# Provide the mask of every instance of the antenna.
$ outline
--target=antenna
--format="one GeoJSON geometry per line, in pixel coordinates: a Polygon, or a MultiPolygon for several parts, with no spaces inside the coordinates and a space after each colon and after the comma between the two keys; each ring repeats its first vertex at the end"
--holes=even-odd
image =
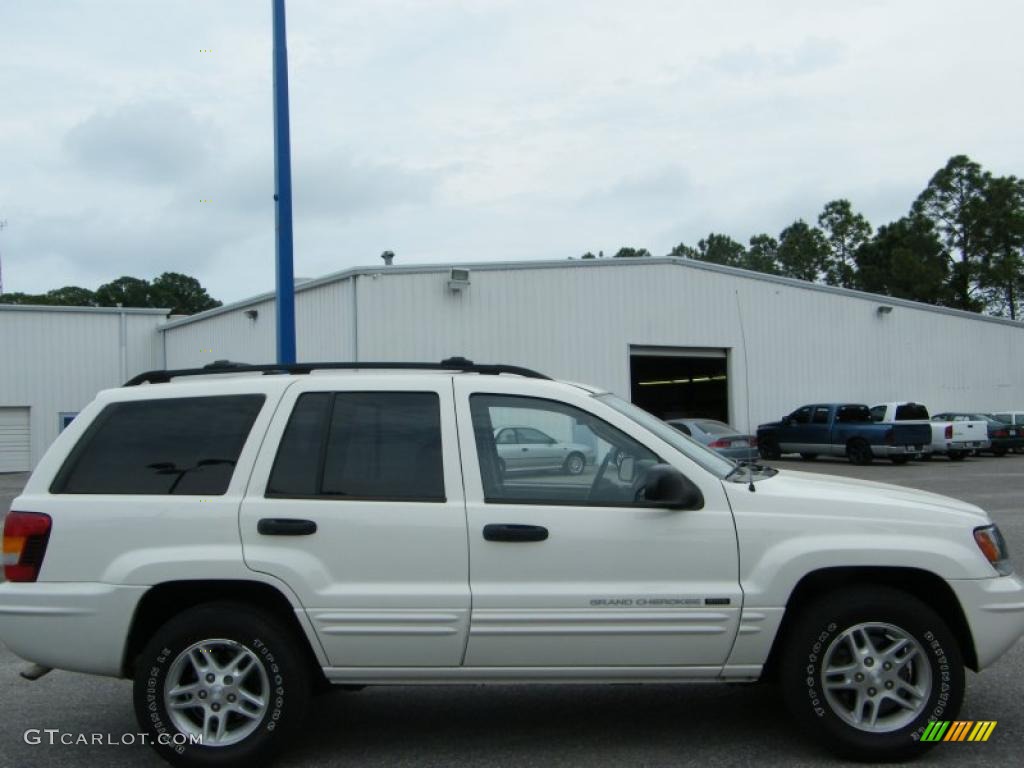
{"type": "MultiPolygon", "coordinates": [[[[2,260],[2,251],[0,251],[0,296],[4,293],[3,283],[2,260]]],[[[0,232],[7,227],[7,220],[0,220],[0,232]]]]}
{"type": "MultiPolygon", "coordinates": [[[[738,289],[734,291],[736,300],[740,331],[743,350],[745,398],[747,425],[748,433],[751,431],[750,406],[749,367],[747,353],[747,343],[745,333],[745,329],[739,296],[738,289]]],[[[751,493],[756,491],[753,480],[754,447],[748,442],[749,455],[748,464],[748,477],[749,483],[748,488],[751,493]]]]}

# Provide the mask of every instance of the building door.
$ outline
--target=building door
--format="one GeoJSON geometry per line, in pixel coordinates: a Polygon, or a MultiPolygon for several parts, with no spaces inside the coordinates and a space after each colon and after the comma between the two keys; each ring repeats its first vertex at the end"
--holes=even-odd
{"type": "Polygon", "coordinates": [[[726,350],[714,348],[650,347],[632,347],[630,351],[631,399],[633,403],[662,419],[681,418],[708,418],[729,423],[730,412],[729,403],[728,360],[726,350]]]}
{"type": "Polygon", "coordinates": [[[31,470],[30,410],[26,407],[0,407],[0,472],[26,472],[31,470]]]}

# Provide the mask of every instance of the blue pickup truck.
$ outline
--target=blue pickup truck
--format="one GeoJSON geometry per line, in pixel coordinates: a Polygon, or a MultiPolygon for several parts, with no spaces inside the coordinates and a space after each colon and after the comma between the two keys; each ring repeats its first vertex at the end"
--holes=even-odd
{"type": "Polygon", "coordinates": [[[875,457],[886,457],[896,464],[906,463],[913,456],[930,450],[931,429],[929,424],[872,422],[869,407],[861,404],[816,404],[803,406],[779,421],[758,426],[757,432],[758,446],[763,459],[776,459],[785,453],[798,453],[806,460],[814,460],[820,455],[846,456],[853,464],[870,464],[875,457]]]}

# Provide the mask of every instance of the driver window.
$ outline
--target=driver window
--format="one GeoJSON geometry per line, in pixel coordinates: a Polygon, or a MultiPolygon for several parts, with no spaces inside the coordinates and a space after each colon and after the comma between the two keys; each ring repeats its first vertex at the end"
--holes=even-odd
{"type": "Polygon", "coordinates": [[[792,413],[789,418],[798,424],[805,424],[810,423],[811,417],[811,406],[805,406],[792,413]]]}
{"type": "Polygon", "coordinates": [[[661,461],[655,454],[614,427],[586,412],[559,402],[519,396],[477,394],[470,397],[470,403],[485,499],[489,503],[528,503],[565,505],[630,506],[642,497],[643,481],[648,469],[661,461]],[[519,443],[509,444],[502,439],[513,428],[519,433],[519,443]]]}

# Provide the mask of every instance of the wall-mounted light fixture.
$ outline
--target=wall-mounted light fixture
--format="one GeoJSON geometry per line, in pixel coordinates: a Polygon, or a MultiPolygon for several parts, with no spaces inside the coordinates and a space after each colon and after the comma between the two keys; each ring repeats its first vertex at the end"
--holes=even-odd
{"type": "Polygon", "coordinates": [[[451,269],[447,285],[449,290],[456,292],[460,292],[470,286],[470,272],[466,269],[451,269]]]}
{"type": "Polygon", "coordinates": [[[876,310],[878,316],[882,316],[890,314],[894,310],[893,306],[889,305],[879,305],[876,310]]]}
{"type": "Polygon", "coordinates": [[[244,312],[246,317],[253,321],[255,321],[258,317],[259,313],[257,309],[249,309],[244,312]]]}

